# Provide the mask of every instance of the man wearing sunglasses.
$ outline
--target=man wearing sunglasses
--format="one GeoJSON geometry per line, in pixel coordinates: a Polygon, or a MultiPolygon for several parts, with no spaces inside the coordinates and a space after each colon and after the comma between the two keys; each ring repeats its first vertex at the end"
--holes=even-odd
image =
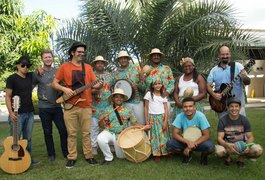
{"type": "MultiPolygon", "coordinates": [[[[31,155],[31,144],[32,134],[34,119],[34,115],[33,113],[34,109],[32,99],[32,72],[28,72],[31,65],[30,61],[28,56],[21,56],[16,63],[17,72],[11,75],[7,78],[6,85],[6,96],[5,98],[6,104],[9,114],[10,134],[13,135],[13,122],[18,120],[18,134],[20,138],[21,134],[24,140],[25,138],[28,142],[26,149],[31,155]],[[15,95],[20,97],[20,107],[18,111],[19,116],[16,116],[12,109],[12,99],[15,95]]],[[[38,161],[32,159],[32,165],[38,163],[38,161]]]]}

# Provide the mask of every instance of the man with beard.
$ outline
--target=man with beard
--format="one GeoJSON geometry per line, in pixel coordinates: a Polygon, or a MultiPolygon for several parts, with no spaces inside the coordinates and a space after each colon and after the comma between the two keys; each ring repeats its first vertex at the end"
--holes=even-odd
{"type": "MultiPolygon", "coordinates": [[[[216,91],[220,90],[220,87],[222,83],[231,83],[231,79],[232,79],[239,74],[240,78],[237,80],[233,86],[232,91],[232,95],[241,101],[241,107],[240,114],[246,116],[245,107],[245,101],[243,89],[244,89],[244,85],[249,85],[250,83],[250,79],[247,75],[242,64],[235,62],[234,75],[235,76],[231,78],[231,54],[230,49],[226,46],[222,46],[220,49],[219,54],[220,63],[212,69],[207,79],[207,90],[210,95],[215,99],[220,101],[223,95],[219,93],[214,92],[212,88],[214,82],[215,88],[216,91]]],[[[225,111],[224,112],[218,113],[219,119],[220,118],[229,112],[225,111]]]]}
{"type": "MultiPolygon", "coordinates": [[[[64,120],[67,130],[68,136],[67,140],[68,146],[68,153],[69,153],[67,157],[68,161],[65,168],[72,168],[77,160],[77,145],[78,125],[80,126],[82,139],[82,146],[84,155],[87,162],[91,165],[97,164],[97,161],[93,158],[90,137],[91,122],[92,112],[92,101],[91,88],[87,88],[78,94],[77,95],[75,90],[85,86],[86,85],[96,81],[96,77],[91,66],[84,63],[86,47],[86,45],[80,42],[73,43],[68,52],[70,56],[71,61],[63,64],[58,70],[52,83],[52,87],[59,91],[63,91],[65,96],[71,98],[65,102],[64,120]],[[64,86],[61,85],[60,82],[64,82],[64,86]]],[[[98,89],[102,87],[102,82],[100,81],[92,87],[98,89]]]]}
{"type": "Polygon", "coordinates": [[[41,121],[44,134],[45,142],[48,155],[50,161],[54,161],[56,156],[54,147],[52,121],[54,122],[59,132],[60,136],[60,143],[62,152],[64,157],[66,158],[68,154],[67,145],[67,133],[63,117],[63,112],[60,104],[58,104],[55,102],[58,95],[58,91],[51,87],[51,84],[57,71],[57,69],[52,66],[54,60],[52,50],[46,49],[41,52],[41,59],[43,63],[43,67],[39,69],[39,74],[35,73],[33,75],[33,83],[38,85],[39,114],[41,121]]]}

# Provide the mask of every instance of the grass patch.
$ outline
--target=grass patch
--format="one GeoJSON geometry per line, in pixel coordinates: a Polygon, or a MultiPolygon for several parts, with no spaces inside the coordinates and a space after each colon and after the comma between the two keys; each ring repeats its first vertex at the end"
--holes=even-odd
{"type": "MultiPolygon", "coordinates": [[[[232,165],[229,167],[225,167],[222,160],[212,155],[209,158],[209,166],[203,166],[199,165],[200,153],[193,153],[193,160],[188,164],[183,165],[181,162],[182,158],[178,156],[170,159],[164,158],[160,162],[156,162],[151,159],[146,160],[142,163],[132,163],[126,160],[115,159],[112,164],[105,166],[97,166],[93,167],[87,164],[82,153],[81,140],[79,135],[78,149],[79,153],[76,165],[71,169],[66,169],[65,166],[66,161],[63,157],[60,148],[58,133],[56,128],[54,128],[54,138],[56,146],[56,151],[57,155],[56,160],[52,163],[48,161],[41,124],[38,120],[34,126],[32,146],[33,155],[34,159],[40,160],[41,163],[31,168],[25,173],[17,175],[9,175],[0,170],[0,175],[1,179],[65,179],[153,179],[206,179],[261,179],[265,178],[265,175],[263,171],[265,168],[265,161],[264,156],[260,157],[256,162],[246,161],[246,167],[239,169],[236,165],[232,165]]],[[[251,123],[255,137],[255,142],[260,144],[265,148],[265,139],[264,132],[265,128],[263,118],[265,115],[265,111],[262,109],[248,109],[247,111],[248,117],[251,123]]],[[[207,112],[206,115],[212,127],[211,130],[212,141],[216,142],[217,116],[212,112],[207,112]]],[[[8,137],[9,128],[8,124],[0,124],[0,141],[4,140],[7,135],[8,137]]],[[[103,160],[103,156],[101,153],[95,157],[98,161],[103,160]]],[[[3,151],[3,148],[0,142],[0,155],[3,151]]]]}

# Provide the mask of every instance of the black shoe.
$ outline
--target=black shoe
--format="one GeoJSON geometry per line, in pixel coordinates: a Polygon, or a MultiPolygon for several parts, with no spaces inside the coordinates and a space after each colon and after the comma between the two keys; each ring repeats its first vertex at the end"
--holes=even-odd
{"type": "Polygon", "coordinates": [[[227,158],[226,158],[224,162],[224,165],[229,166],[230,166],[230,165],[233,161],[231,157],[227,158]]]}
{"type": "Polygon", "coordinates": [[[113,161],[107,161],[105,160],[101,162],[100,165],[108,165],[113,161]]]}
{"type": "Polygon", "coordinates": [[[191,153],[190,151],[189,156],[185,156],[184,154],[183,158],[182,163],[189,163],[191,161],[192,157],[192,151],[191,153]]]}
{"type": "Polygon", "coordinates": [[[51,161],[54,161],[55,159],[55,155],[52,155],[47,158],[51,161]]]}
{"type": "Polygon", "coordinates": [[[34,166],[40,163],[40,161],[33,159],[31,161],[31,165],[34,166]]]}
{"type": "Polygon", "coordinates": [[[207,154],[201,153],[201,157],[200,164],[203,165],[208,165],[208,158],[207,160],[208,155],[207,154]]]}
{"type": "Polygon", "coordinates": [[[244,162],[240,161],[237,161],[236,163],[239,168],[243,168],[245,166],[244,162]]]}
{"type": "Polygon", "coordinates": [[[68,160],[65,167],[68,169],[73,168],[74,164],[75,166],[76,160],[68,160]]]}
{"type": "Polygon", "coordinates": [[[91,165],[97,165],[98,163],[94,158],[90,158],[85,160],[91,165]]]}

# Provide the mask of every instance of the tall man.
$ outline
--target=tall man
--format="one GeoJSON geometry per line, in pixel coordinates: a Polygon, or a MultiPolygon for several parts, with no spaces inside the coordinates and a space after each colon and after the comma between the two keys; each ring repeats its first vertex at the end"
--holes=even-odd
{"type": "Polygon", "coordinates": [[[98,56],[92,61],[92,65],[94,66],[94,72],[97,78],[99,79],[99,78],[103,80],[103,87],[100,89],[92,89],[92,100],[93,110],[92,117],[91,138],[92,151],[95,156],[97,153],[97,137],[99,133],[99,129],[98,122],[99,117],[105,109],[107,107],[111,104],[108,100],[108,98],[111,94],[111,86],[112,78],[110,74],[104,70],[108,63],[102,56],[98,56]]]}
{"type": "Polygon", "coordinates": [[[41,52],[41,59],[43,63],[42,69],[43,73],[38,75],[37,73],[33,73],[34,80],[34,84],[38,84],[38,90],[39,110],[39,114],[41,121],[44,134],[45,142],[48,155],[50,161],[54,161],[56,156],[55,151],[53,138],[52,131],[52,122],[53,120],[59,132],[60,136],[61,149],[64,157],[67,157],[68,153],[67,146],[67,133],[63,117],[63,112],[60,104],[58,104],[55,102],[58,95],[58,91],[51,87],[51,84],[54,78],[55,74],[57,70],[52,66],[53,62],[53,55],[51,50],[46,49],[41,52]]]}
{"type": "MultiPolygon", "coordinates": [[[[68,136],[67,140],[68,144],[68,161],[65,168],[72,168],[76,162],[77,156],[77,135],[78,125],[80,126],[82,138],[82,143],[83,151],[86,160],[89,164],[94,165],[98,162],[93,158],[90,136],[92,109],[91,110],[92,105],[91,88],[88,88],[78,94],[76,94],[75,90],[89,83],[96,81],[96,77],[94,73],[91,66],[83,62],[85,57],[86,45],[80,42],[73,43],[68,52],[70,56],[71,61],[63,64],[58,70],[52,83],[52,87],[60,91],[63,91],[66,97],[73,97],[66,101],[65,106],[64,117],[65,123],[67,130],[68,136]],[[60,82],[64,82],[64,86],[61,85],[60,82]]],[[[100,88],[102,83],[98,83],[92,87],[96,88],[100,88]]]]}
{"type": "Polygon", "coordinates": [[[183,99],[182,104],[183,112],[177,115],[177,116],[173,123],[174,129],[173,134],[173,138],[167,142],[167,147],[169,151],[174,152],[183,152],[183,163],[187,163],[191,160],[192,156],[192,151],[197,151],[201,152],[201,159],[200,163],[207,166],[208,162],[207,158],[209,154],[213,153],[215,148],[214,145],[210,139],[210,130],[209,132],[210,125],[204,114],[201,112],[196,110],[195,102],[193,98],[188,97],[183,99]],[[196,140],[194,142],[190,140],[187,138],[182,137],[181,132],[185,132],[186,129],[194,126],[200,130],[202,135],[196,140]]]}
{"type": "MultiPolygon", "coordinates": [[[[28,70],[31,66],[30,62],[29,57],[25,56],[21,56],[18,60],[16,64],[17,72],[11,75],[7,78],[6,87],[6,95],[5,99],[7,108],[9,113],[9,121],[11,132],[11,136],[13,132],[13,122],[18,120],[18,134],[20,138],[21,134],[24,140],[25,138],[28,142],[26,149],[32,156],[31,145],[32,135],[34,119],[34,115],[33,113],[34,109],[32,99],[32,87],[33,89],[32,80],[32,72],[28,72],[28,70]],[[12,99],[15,95],[20,97],[20,107],[18,111],[19,116],[17,117],[13,111],[12,106],[12,99]]],[[[38,161],[32,159],[32,164],[38,163],[38,161]]]]}
{"type": "MultiPolygon", "coordinates": [[[[207,90],[210,95],[217,100],[221,100],[222,96],[223,95],[219,93],[215,93],[212,88],[214,82],[215,86],[215,90],[220,90],[220,87],[222,83],[231,83],[231,79],[233,79],[234,77],[231,78],[231,54],[230,49],[226,46],[222,46],[220,49],[219,54],[220,63],[212,69],[207,79],[207,90]]],[[[235,62],[234,75],[236,77],[239,73],[241,77],[237,80],[232,89],[232,94],[241,101],[241,107],[240,114],[246,116],[245,109],[245,102],[244,93],[243,88],[244,90],[244,85],[249,85],[250,83],[250,79],[247,75],[242,64],[235,62]]],[[[225,112],[217,113],[220,119],[223,115],[227,114],[227,111],[223,111],[225,112]]]]}
{"type": "MultiPolygon", "coordinates": [[[[133,90],[134,90],[134,96],[128,98],[130,98],[129,100],[125,102],[125,106],[127,106],[133,113],[136,117],[138,123],[140,124],[144,124],[144,112],[143,99],[141,95],[140,94],[141,91],[143,91],[143,83],[140,82],[141,69],[140,66],[130,63],[129,59],[131,59],[129,55],[126,51],[120,51],[116,59],[118,62],[120,66],[120,68],[116,70],[115,79],[116,81],[121,79],[125,79],[128,80],[131,85],[133,90]]],[[[118,84],[116,87],[118,88],[122,88],[124,86],[118,84]]],[[[125,92],[126,93],[126,89],[123,89],[125,92]]]]}
{"type": "Polygon", "coordinates": [[[239,159],[236,163],[238,167],[244,167],[244,157],[252,158],[256,158],[262,155],[263,151],[262,147],[257,144],[251,145],[253,146],[248,147],[241,153],[236,150],[235,143],[239,141],[243,141],[246,143],[254,143],[254,136],[251,129],[251,126],[248,120],[245,116],[239,114],[241,107],[241,101],[236,98],[231,98],[228,102],[228,114],[224,116],[219,120],[218,127],[217,132],[218,130],[217,139],[218,145],[216,145],[216,156],[225,158],[225,165],[229,166],[232,161],[230,154],[237,154],[239,159]]]}

